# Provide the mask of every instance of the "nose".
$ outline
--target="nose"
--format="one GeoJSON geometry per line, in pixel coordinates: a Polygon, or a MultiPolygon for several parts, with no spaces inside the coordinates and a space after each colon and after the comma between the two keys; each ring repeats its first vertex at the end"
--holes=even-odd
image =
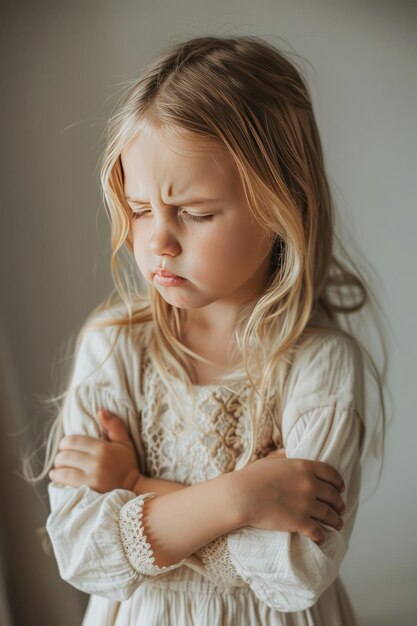
{"type": "Polygon", "coordinates": [[[172,226],[169,225],[167,220],[154,220],[154,226],[149,236],[148,242],[150,251],[157,256],[161,256],[165,254],[175,256],[179,254],[181,250],[180,244],[172,226]]]}

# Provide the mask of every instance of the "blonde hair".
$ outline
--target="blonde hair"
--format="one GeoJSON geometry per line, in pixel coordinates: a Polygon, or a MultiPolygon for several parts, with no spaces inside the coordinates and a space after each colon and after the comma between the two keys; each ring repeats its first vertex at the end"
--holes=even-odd
{"type": "MultiPolygon", "coordinates": [[[[148,124],[167,133],[188,133],[205,141],[221,145],[233,158],[254,218],[271,236],[272,258],[269,281],[263,294],[241,309],[234,336],[244,364],[244,374],[251,386],[249,443],[237,466],[242,467],[253,460],[259,415],[269,409],[267,399],[274,394],[279,400],[285,380],[284,364],[289,365],[303,338],[318,332],[326,332],[326,325],[314,326],[314,313],[321,312],[329,319],[329,327],[351,336],[365,355],[378,388],[382,411],[382,451],[385,416],[382,378],[370,354],[351,332],[347,316],[370,304],[370,293],[358,270],[352,271],[335,255],[334,244],[338,243],[341,251],[355,267],[335,233],[334,210],[325,170],[323,153],[308,88],[296,63],[270,43],[255,36],[207,37],[196,38],[171,46],[145,67],[139,78],[131,82],[108,123],[107,144],[102,160],[100,176],[105,205],[111,224],[111,268],[117,292],[117,302],[122,304],[122,314],[94,322],[94,315],[79,333],[77,346],[85,329],[107,325],[121,327],[153,322],[150,345],[153,363],[169,391],[169,397],[178,414],[182,414],[182,405],[170,380],[174,377],[182,380],[192,392],[193,369],[189,357],[206,361],[181,343],[181,310],[168,304],[151,284],[139,292],[130,282],[128,273],[122,271],[122,253],[132,258],[131,210],[124,196],[121,150],[148,124]]],[[[45,477],[57,452],[59,440],[63,435],[61,413],[49,435],[45,465],[37,480],[45,477]]],[[[96,310],[104,310],[113,305],[111,298],[96,310]]],[[[274,437],[279,437],[277,424],[274,437]]]]}

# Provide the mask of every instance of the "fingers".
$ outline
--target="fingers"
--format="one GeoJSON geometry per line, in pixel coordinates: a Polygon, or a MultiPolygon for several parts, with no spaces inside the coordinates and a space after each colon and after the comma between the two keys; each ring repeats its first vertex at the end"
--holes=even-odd
{"type": "MultiPolygon", "coordinates": [[[[103,427],[106,441],[122,443],[132,445],[132,441],[125,425],[122,419],[108,411],[104,409],[100,409],[98,413],[100,421],[103,427]]],[[[90,452],[97,451],[102,444],[102,439],[85,435],[66,435],[61,440],[59,446],[59,450],[75,449],[86,452],[90,452]]]]}
{"type": "Polygon", "coordinates": [[[122,419],[115,415],[104,409],[99,409],[99,417],[109,441],[123,443],[131,443],[131,439],[127,430],[125,424],[122,419]]]}
{"type": "Polygon", "coordinates": [[[89,454],[75,450],[66,450],[58,453],[54,460],[54,466],[56,469],[66,467],[77,468],[84,473],[89,471],[91,463],[91,457],[89,454]]]}
{"type": "Polygon", "coordinates": [[[308,518],[304,518],[299,531],[311,539],[320,546],[325,539],[325,534],[321,524],[324,524],[340,531],[344,527],[344,522],[332,506],[330,506],[319,500],[317,500],[314,507],[314,515],[308,518]]]}
{"type": "Polygon", "coordinates": [[[340,492],[344,491],[345,487],[343,479],[339,473],[333,467],[328,464],[324,462],[318,461],[314,461],[314,472],[315,476],[321,480],[325,481],[337,488],[340,492]]]}
{"type": "Polygon", "coordinates": [[[315,506],[314,518],[318,520],[322,523],[332,527],[340,531],[344,524],[342,519],[336,512],[332,507],[318,500],[315,506]]]}
{"type": "Polygon", "coordinates": [[[345,504],[341,496],[339,491],[333,486],[328,483],[318,480],[317,479],[316,486],[316,498],[321,501],[330,506],[341,516],[345,511],[345,504]]]}
{"type": "Polygon", "coordinates": [[[302,526],[299,531],[306,536],[319,545],[321,545],[325,538],[324,532],[319,523],[312,518],[307,518],[304,522],[302,526]]]}
{"type": "Polygon", "coordinates": [[[96,438],[84,435],[66,435],[60,440],[59,447],[60,450],[77,450],[81,452],[90,453],[97,449],[102,445],[102,441],[96,438]]]}
{"type": "Polygon", "coordinates": [[[87,484],[86,480],[86,476],[84,472],[80,470],[73,468],[67,467],[53,470],[49,471],[49,477],[53,482],[58,484],[62,484],[74,487],[78,487],[84,484],[87,484]]]}

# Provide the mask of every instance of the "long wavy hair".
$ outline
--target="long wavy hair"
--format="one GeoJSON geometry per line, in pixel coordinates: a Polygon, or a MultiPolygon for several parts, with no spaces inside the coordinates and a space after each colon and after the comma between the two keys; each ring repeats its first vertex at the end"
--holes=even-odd
{"type": "MultiPolygon", "coordinates": [[[[384,389],[383,377],[366,347],[353,332],[349,317],[367,307],[375,317],[371,291],[336,234],[334,209],[325,169],[323,153],[308,87],[296,60],[263,39],[253,36],[204,36],[171,45],[144,68],[139,78],[130,82],[108,123],[106,145],[101,164],[100,177],[105,205],[111,224],[111,267],[116,292],[95,310],[79,333],[76,347],[86,329],[113,324],[117,329],[151,323],[150,352],[154,365],[166,385],[171,404],[179,416],[188,422],[193,419],[183,414],[182,403],[170,381],[174,377],[183,381],[192,393],[194,370],[189,357],[202,361],[206,360],[185,346],[182,340],[182,310],[168,304],[151,284],[138,290],[125,266],[133,260],[132,211],[124,196],[121,151],[147,124],[171,134],[189,133],[205,142],[222,146],[231,156],[238,171],[253,217],[270,236],[272,252],[269,280],[264,293],[242,307],[235,328],[235,344],[240,352],[245,369],[238,373],[251,382],[250,429],[247,446],[237,465],[241,468],[253,460],[260,414],[270,410],[268,400],[273,395],[277,400],[273,418],[275,443],[280,444],[278,417],[282,412],[279,401],[285,382],[285,373],[297,349],[302,349],[303,339],[327,330],[326,324],[314,325],[315,313],[324,314],[328,327],[349,335],[361,349],[378,390],[381,420],[378,441],[383,456],[385,424],[384,389]],[[116,302],[118,314],[97,320],[96,312],[111,309],[116,302]]],[[[60,410],[49,433],[43,471],[32,481],[44,479],[52,465],[63,431],[60,410]]],[[[378,432],[377,425],[368,432],[368,445],[363,446],[364,457],[375,444],[378,432]]],[[[65,390],[55,401],[63,402],[65,390]]]]}

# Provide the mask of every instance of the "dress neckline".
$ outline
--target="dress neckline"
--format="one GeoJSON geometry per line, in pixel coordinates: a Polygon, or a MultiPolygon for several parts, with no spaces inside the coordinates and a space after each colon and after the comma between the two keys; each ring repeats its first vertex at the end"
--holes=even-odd
{"type": "MultiPolygon", "coordinates": [[[[247,383],[247,381],[241,378],[236,378],[222,381],[217,383],[213,383],[201,384],[191,383],[191,387],[197,391],[200,391],[212,389],[226,388],[229,386],[235,386],[242,385],[247,383]]],[[[175,377],[170,379],[178,386],[185,387],[183,381],[175,377]]]]}

